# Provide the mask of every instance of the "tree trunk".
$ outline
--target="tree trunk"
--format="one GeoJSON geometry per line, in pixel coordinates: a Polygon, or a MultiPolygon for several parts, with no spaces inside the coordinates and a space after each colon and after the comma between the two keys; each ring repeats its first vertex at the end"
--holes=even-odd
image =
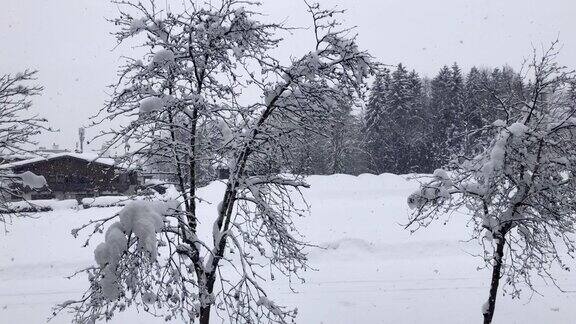
{"type": "Polygon", "coordinates": [[[211,307],[210,305],[206,305],[201,307],[200,312],[199,324],[209,324],[210,320],[210,311],[211,307]]]}
{"type": "Polygon", "coordinates": [[[490,292],[488,302],[488,307],[485,309],[483,314],[484,318],[484,324],[491,324],[495,308],[496,301],[498,290],[499,282],[501,275],[502,262],[505,243],[505,233],[499,239],[497,244],[496,251],[494,255],[494,263],[492,275],[490,292]]]}

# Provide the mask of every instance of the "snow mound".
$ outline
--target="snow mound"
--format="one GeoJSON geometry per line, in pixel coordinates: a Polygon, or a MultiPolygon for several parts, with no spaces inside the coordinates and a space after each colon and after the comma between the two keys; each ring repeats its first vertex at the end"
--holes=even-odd
{"type": "Polygon", "coordinates": [[[99,197],[91,197],[83,198],[81,202],[84,208],[97,207],[125,206],[127,204],[131,201],[131,198],[126,196],[101,196],[99,197]]]}
{"type": "Polygon", "coordinates": [[[50,199],[48,200],[40,200],[20,201],[7,203],[8,210],[0,210],[0,212],[40,212],[61,210],[70,209],[76,209],[78,205],[77,201],[73,199],[63,200],[50,199]]]}
{"type": "Polygon", "coordinates": [[[369,242],[363,239],[355,238],[345,238],[324,244],[322,247],[328,250],[352,249],[354,249],[371,252],[375,251],[374,243],[369,242]]]}
{"type": "Polygon", "coordinates": [[[315,259],[337,258],[342,259],[374,258],[381,259],[396,260],[410,258],[447,257],[461,254],[462,249],[473,249],[473,244],[444,240],[431,240],[423,242],[406,242],[384,243],[377,241],[370,241],[360,238],[354,238],[348,237],[321,244],[319,249],[312,251],[311,256],[315,259]]]}

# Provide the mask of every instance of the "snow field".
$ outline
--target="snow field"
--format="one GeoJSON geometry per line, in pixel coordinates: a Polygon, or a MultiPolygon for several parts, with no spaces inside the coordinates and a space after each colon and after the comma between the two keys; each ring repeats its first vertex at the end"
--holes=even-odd
{"type": "MultiPolygon", "coordinates": [[[[312,188],[303,191],[312,209],[311,216],[295,220],[307,240],[323,247],[309,251],[310,264],[314,269],[304,273],[305,284],[294,280],[292,286],[297,293],[291,291],[285,279],[270,280],[270,298],[277,304],[299,308],[299,323],[470,323],[481,323],[481,307],[488,294],[489,271],[476,269],[483,263],[470,255],[478,252],[477,244],[461,242],[467,238],[466,215],[454,214],[447,226],[440,221],[427,229],[411,234],[401,226],[406,223],[408,210],[406,199],[417,187],[418,183],[403,176],[385,174],[377,176],[371,175],[350,176],[346,175],[312,176],[307,179],[312,188]]],[[[53,304],[79,297],[88,283],[86,278],[64,279],[77,270],[95,263],[93,250],[106,239],[103,234],[96,237],[88,248],[82,248],[86,232],[75,239],[70,235],[70,230],[90,220],[119,212],[121,207],[80,209],[63,209],[37,214],[38,218],[14,220],[9,233],[0,237],[0,323],[45,323],[53,304]]],[[[537,280],[537,287],[544,296],[532,295],[526,290],[520,301],[499,296],[494,323],[575,323],[576,278],[569,273],[559,272],[558,277],[563,289],[570,292],[564,293],[537,280]]],[[[211,203],[201,203],[200,213],[213,216],[224,187],[223,183],[213,183],[200,191],[201,197],[211,203]]],[[[132,309],[116,316],[110,323],[165,323],[162,319],[132,309]]],[[[65,314],[54,319],[50,323],[70,323],[70,318],[65,314]]],[[[203,223],[201,236],[210,237],[212,228],[203,223]]],[[[214,323],[223,322],[214,316],[214,323]]]]}

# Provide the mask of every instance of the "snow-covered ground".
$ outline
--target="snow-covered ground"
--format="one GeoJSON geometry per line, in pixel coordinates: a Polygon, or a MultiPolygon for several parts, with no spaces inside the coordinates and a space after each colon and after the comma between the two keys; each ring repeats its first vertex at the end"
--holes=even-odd
{"type": "MultiPolygon", "coordinates": [[[[489,270],[476,270],[481,261],[469,255],[478,251],[475,244],[461,242],[466,236],[466,218],[456,213],[446,226],[441,222],[428,229],[412,235],[401,226],[407,219],[406,197],[418,184],[398,175],[379,175],[363,175],[356,177],[344,175],[309,177],[312,187],[304,192],[312,208],[312,216],[298,220],[299,226],[308,239],[325,247],[310,252],[310,264],[317,270],[306,273],[306,283],[294,286],[298,292],[294,294],[282,280],[271,281],[272,298],[279,303],[299,307],[298,323],[481,323],[481,307],[488,293],[489,270]]],[[[10,234],[0,236],[0,323],[45,323],[53,304],[80,296],[88,281],[82,278],[68,279],[64,277],[83,267],[94,263],[92,251],[94,247],[82,248],[83,240],[72,238],[70,230],[93,217],[110,215],[122,207],[77,210],[65,208],[38,214],[36,219],[17,219],[9,228],[10,234]]],[[[494,323],[576,323],[576,276],[566,273],[558,273],[560,281],[567,294],[540,281],[537,285],[543,296],[531,295],[527,290],[520,301],[499,296],[494,323]]],[[[132,310],[115,317],[112,323],[164,323],[146,314],[132,310]]],[[[222,184],[215,183],[203,189],[202,196],[213,204],[203,203],[204,212],[214,212],[222,184]]],[[[51,323],[70,323],[69,317],[65,315],[53,319],[51,323]]]]}

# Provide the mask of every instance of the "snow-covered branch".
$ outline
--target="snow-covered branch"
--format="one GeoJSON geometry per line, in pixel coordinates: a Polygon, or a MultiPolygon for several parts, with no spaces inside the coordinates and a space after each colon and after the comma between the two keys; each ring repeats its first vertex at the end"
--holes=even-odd
{"type": "MultiPolygon", "coordinates": [[[[0,155],[2,159],[16,155],[33,155],[32,148],[35,143],[32,138],[44,131],[52,131],[46,124],[46,120],[31,111],[32,103],[31,98],[41,94],[43,87],[31,84],[36,80],[37,71],[26,70],[20,73],[0,75],[0,155]]],[[[21,174],[15,174],[9,169],[0,167],[0,223],[6,223],[6,216],[17,214],[6,201],[14,197],[22,198],[24,190],[31,190],[44,187],[46,183],[44,178],[28,172],[21,174]]]]}

